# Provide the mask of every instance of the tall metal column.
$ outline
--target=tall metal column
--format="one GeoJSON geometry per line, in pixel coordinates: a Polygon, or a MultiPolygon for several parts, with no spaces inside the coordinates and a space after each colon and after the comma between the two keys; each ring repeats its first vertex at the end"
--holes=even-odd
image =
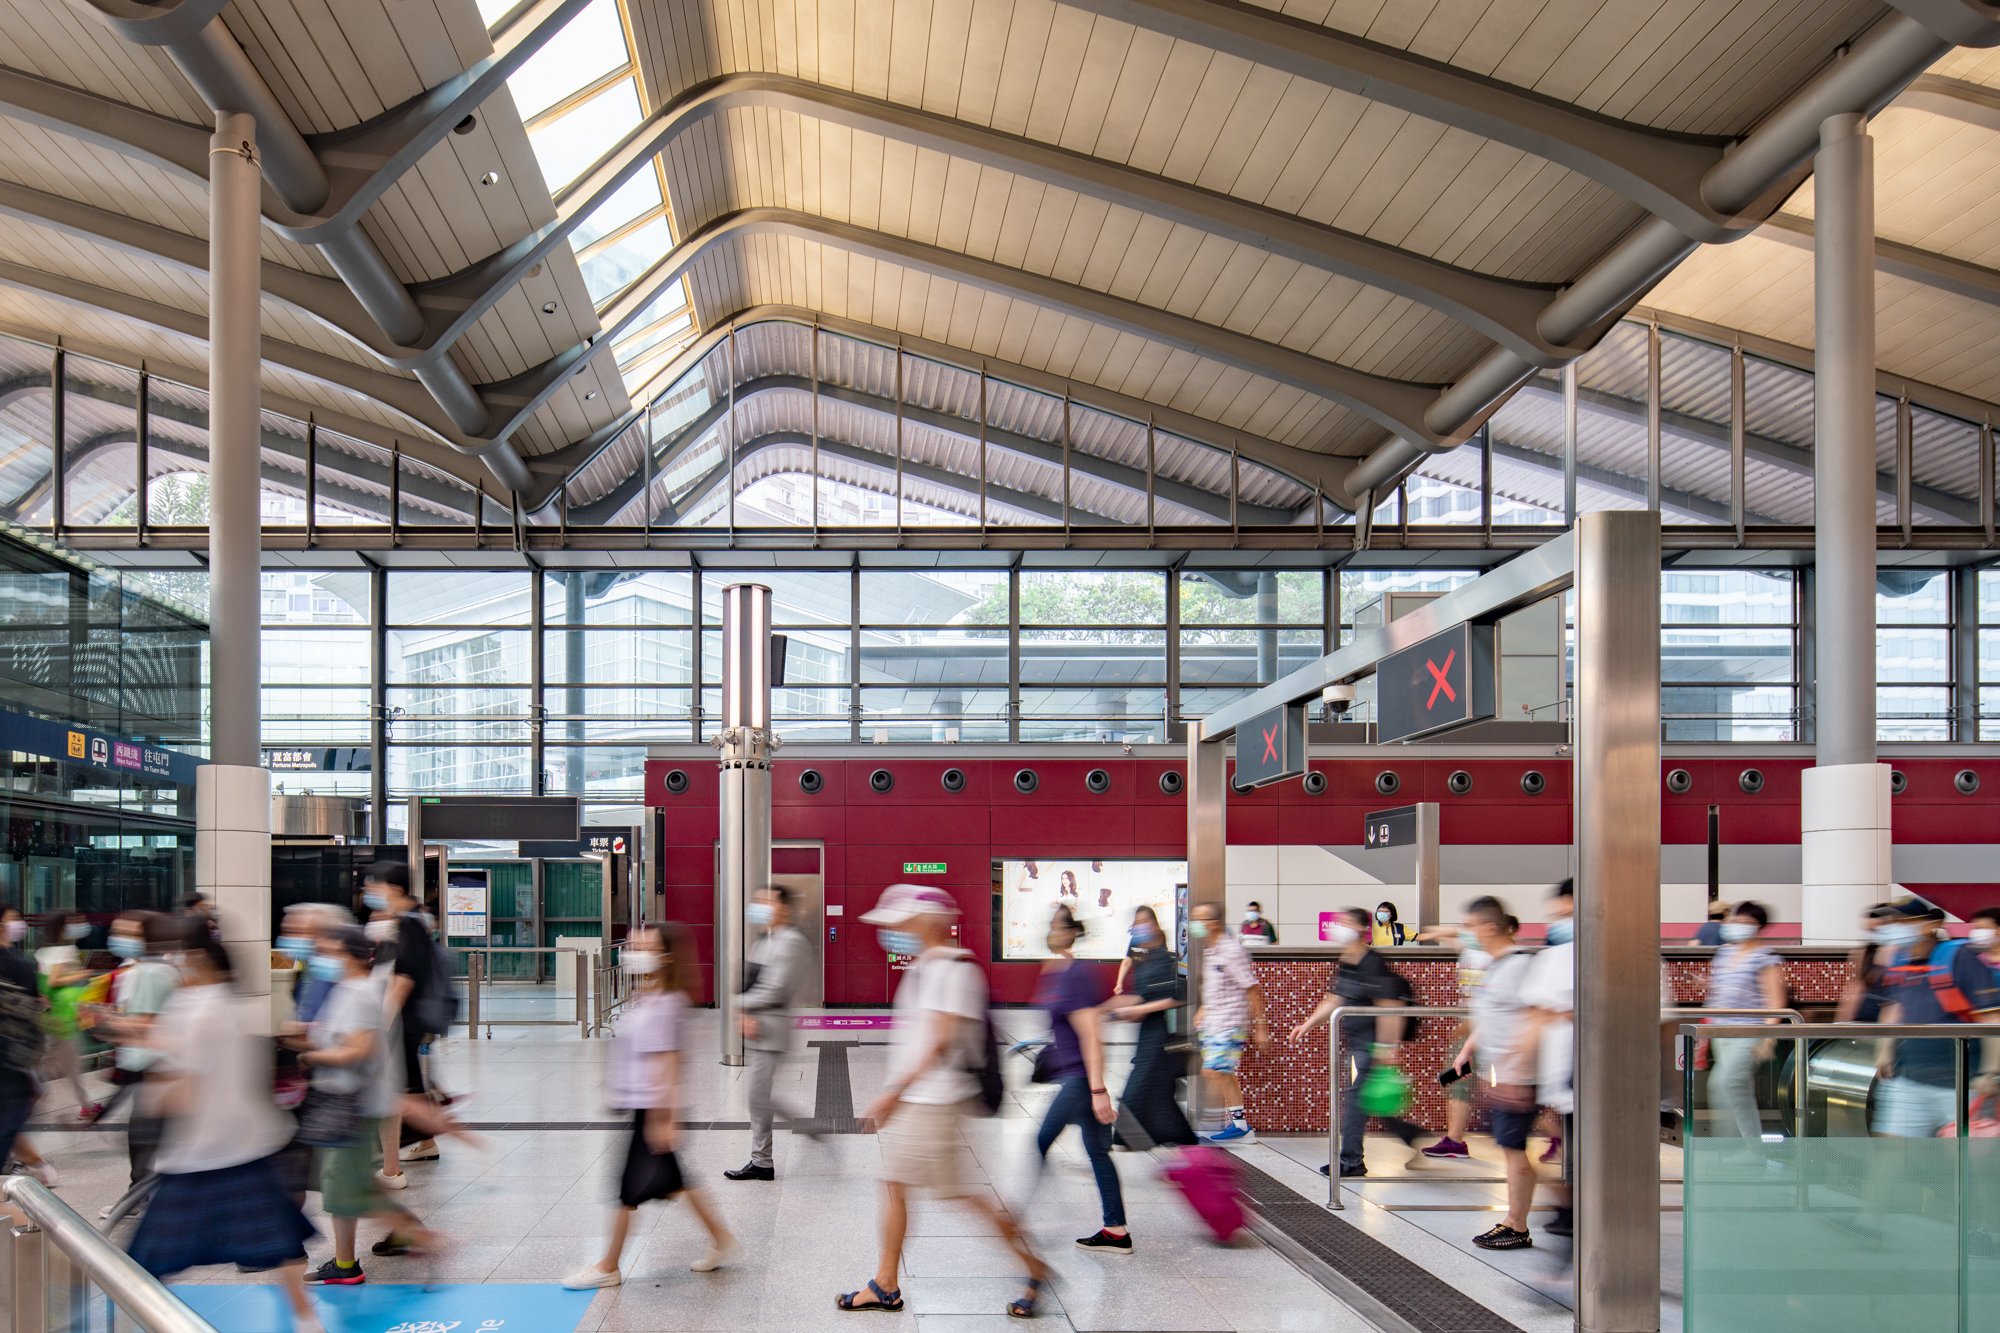
{"type": "Polygon", "coordinates": [[[211,758],[217,763],[259,766],[260,606],[259,456],[260,366],[260,178],[254,118],[241,112],[220,112],[210,150],[210,380],[211,758]]]}
{"type": "Polygon", "coordinates": [[[751,894],[768,883],[771,859],[771,752],[777,746],[770,729],[771,681],[771,589],[756,584],[732,584],[723,590],[721,730],[717,739],[721,765],[720,832],[721,853],[716,904],[715,990],[721,1014],[723,1064],[740,1066],[744,1061],[739,1004],[744,974],[746,905],[751,894]]]}
{"type": "Polygon", "coordinates": [[[1658,1074],[1660,793],[1659,518],[1656,510],[1589,512],[1578,519],[1575,581],[1577,640],[1574,798],[1578,873],[1576,904],[1576,1241],[1577,1327],[1590,1333],[1652,1333],[1660,1328],[1660,1216],[1658,1202],[1658,1074]]]}
{"type": "Polygon", "coordinates": [[[1821,122],[1821,147],[1815,159],[1815,450],[1814,682],[1815,765],[1804,774],[1802,789],[1802,937],[1809,943],[1849,940],[1858,910],[1883,897],[1889,876],[1888,773],[1877,761],[1875,596],[1877,563],[1875,425],[1876,366],[1872,139],[1863,116],[1844,113],[1821,122]]]}
{"type": "MultiPolygon", "coordinates": [[[[1188,729],[1189,754],[1186,790],[1188,817],[1188,909],[1207,901],[1224,906],[1226,894],[1226,818],[1227,772],[1225,744],[1222,740],[1204,740],[1201,723],[1191,722],[1188,729]]],[[[1188,944],[1188,1015],[1200,1007],[1201,949],[1190,933],[1188,944]]],[[[1203,1091],[1197,1056],[1189,1055],[1187,1112],[1190,1122],[1199,1126],[1203,1091]]]]}

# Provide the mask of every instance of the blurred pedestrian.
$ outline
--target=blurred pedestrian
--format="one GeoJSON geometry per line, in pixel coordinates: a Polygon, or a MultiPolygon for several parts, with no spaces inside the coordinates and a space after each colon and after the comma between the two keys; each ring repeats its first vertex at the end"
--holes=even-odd
{"type": "MultiPolygon", "coordinates": [[[[150,1041],[155,1023],[179,987],[180,973],[166,958],[178,948],[183,929],[179,921],[157,912],[127,912],[115,922],[110,941],[111,951],[127,961],[114,977],[113,1010],[101,1019],[96,1030],[101,1037],[116,1044],[112,1076],[117,1088],[112,1101],[131,1095],[136,1098],[128,1124],[129,1186],[137,1186],[151,1174],[164,1126],[143,1091],[147,1072],[159,1062],[160,1054],[150,1041]]],[[[115,1204],[99,1215],[108,1218],[115,1204]]]]}
{"type": "MultiPolygon", "coordinates": [[[[1368,913],[1356,907],[1341,911],[1332,926],[1331,942],[1341,951],[1324,995],[1307,1018],[1293,1028],[1288,1038],[1295,1043],[1329,1020],[1334,1008],[1364,1006],[1383,1011],[1375,1016],[1351,1014],[1342,1018],[1339,1047],[1350,1063],[1350,1089],[1341,1107],[1339,1174],[1344,1178],[1366,1177],[1365,1138],[1369,1117],[1362,1105],[1361,1088],[1376,1065],[1398,1066],[1407,1022],[1388,1011],[1409,1006],[1414,995],[1408,981],[1389,967],[1371,943],[1368,913]]],[[[1410,1149],[1424,1131],[1417,1125],[1398,1116],[1383,1117],[1388,1128],[1410,1149]]],[[[1319,1168],[1328,1175],[1330,1165],[1319,1168]]]]}
{"type": "MultiPolygon", "coordinates": [[[[1531,958],[1522,997],[1532,1010],[1522,1038],[1524,1054],[1534,1059],[1539,1103],[1556,1115],[1559,1129],[1541,1160],[1545,1164],[1561,1162],[1564,1143],[1574,1144],[1574,1094],[1575,928],[1573,880],[1566,879],[1553,889],[1547,911],[1547,946],[1531,958]]],[[[1574,1235],[1570,1184],[1558,1181],[1546,1187],[1554,1201],[1554,1216],[1541,1228],[1548,1234],[1567,1237],[1574,1235]]]]}
{"type": "MultiPolygon", "coordinates": [[[[1921,898],[1898,905],[1899,919],[1892,924],[1892,941],[1901,951],[1898,962],[1889,968],[1885,983],[1890,1002],[1882,1021],[1889,1025],[1993,1024],[2000,1021],[2000,986],[1975,946],[1941,942],[1944,912],[1921,898]]],[[[1883,1043],[1870,1128],[1878,1135],[1912,1138],[1928,1138],[1957,1123],[1958,1041],[1947,1039],[1900,1039],[1883,1043]]],[[[1967,1080],[1981,1071],[1981,1043],[1966,1043],[1967,1080]]]]}
{"type": "Polygon", "coordinates": [[[1506,1212],[1495,1226],[1473,1238],[1475,1246],[1496,1251],[1531,1247],[1528,1218],[1536,1182],[1536,1169],[1526,1153],[1528,1139],[1536,1118],[1534,1056],[1522,1052],[1530,1007],[1523,999],[1530,958],[1515,946],[1518,922],[1498,899],[1488,895],[1474,899],[1467,907],[1461,925],[1488,960],[1483,979],[1471,1002],[1470,1033],[1451,1066],[1462,1075],[1476,1071],[1487,1106],[1495,1145],[1502,1150],[1507,1185],[1506,1212]]]}
{"type": "MultiPolygon", "coordinates": [[[[1746,901],[1737,905],[1721,927],[1722,943],[1711,960],[1704,1007],[1730,1009],[1786,1009],[1786,988],[1782,963],[1775,953],[1757,943],[1757,937],[1768,925],[1768,913],[1760,903],[1746,901]]],[[[1762,1115],[1755,1088],[1758,1066],[1767,1043],[1735,1039],[1709,1042],[1708,1100],[1718,1117],[1717,1133],[1737,1135],[1752,1144],[1762,1144],[1762,1115]]],[[[1763,1020],[1740,1018],[1713,1020],[1727,1023],[1776,1022],[1776,1017],[1763,1020]]]]}
{"type": "Polygon", "coordinates": [[[21,911],[12,904],[0,909],[0,947],[12,952],[21,953],[28,930],[28,924],[21,911]]]}
{"type": "Polygon", "coordinates": [[[1895,908],[1885,902],[1867,908],[1860,920],[1860,943],[1849,955],[1847,976],[1835,1015],[1835,1022],[1877,1023],[1889,1002],[1885,981],[1888,970],[1895,960],[1896,949],[1884,939],[1884,930],[1901,916],[1895,908]]]}
{"type": "Polygon", "coordinates": [[[1076,963],[1073,950],[1085,931],[1067,905],[1055,907],[1045,940],[1052,958],[1043,966],[1035,1002],[1049,1017],[1051,1040],[1045,1069],[1057,1090],[1037,1133],[1036,1146],[1042,1162],[1058,1137],[1072,1124],[1079,1130],[1097,1187],[1102,1215],[1101,1230],[1076,1242],[1079,1248],[1099,1253],[1131,1254],[1133,1246],[1125,1216],[1121,1186],[1110,1152],[1111,1126],[1117,1115],[1107,1087],[1099,1008],[1106,998],[1100,981],[1088,966],[1076,963]]]}
{"type": "Polygon", "coordinates": [[[19,1154],[27,1170],[49,1188],[56,1184],[56,1175],[19,1133],[33,1111],[39,1088],[37,1076],[47,1038],[42,1021],[44,1009],[35,968],[22,953],[12,948],[0,948],[0,1167],[14,1154],[19,1154]]]}
{"type": "Polygon", "coordinates": [[[836,1307],[844,1311],[903,1310],[899,1276],[908,1222],[909,1195],[923,1191],[940,1198],[966,1200],[1002,1238],[1026,1272],[1024,1294],[1007,1304],[1008,1315],[1033,1318],[1050,1269],[1037,1257],[1008,1213],[967,1181],[962,1121],[981,1094],[979,1071],[991,1056],[987,1036],[987,989],[984,975],[969,953],[953,943],[952,926],[960,912],[950,894],[937,886],[893,885],[860,921],[877,927],[884,952],[914,959],[897,987],[887,1083],[863,1117],[875,1126],[882,1159],[881,1248],[876,1272],[863,1289],[836,1296],[836,1307]]]}
{"type": "Polygon", "coordinates": [[[45,1084],[65,1079],[78,1103],[77,1118],[91,1122],[101,1112],[82,1082],[79,1006],[92,975],[83,963],[78,944],[90,934],[89,922],[60,909],[49,915],[43,926],[43,943],[34,956],[48,1007],[45,1024],[49,1039],[45,1052],[42,1076],[45,1084]]]}
{"type": "Polygon", "coordinates": [[[316,1150],[323,1207],[331,1222],[335,1255],[306,1278],[310,1283],[357,1286],[367,1279],[355,1252],[358,1221],[367,1216],[388,1222],[392,1239],[401,1239],[400,1254],[416,1247],[433,1254],[442,1240],[380,1186],[376,1171],[381,1149],[380,1119],[396,1106],[393,1058],[387,1029],[383,986],[371,976],[374,946],[362,930],[348,926],[320,932],[309,969],[330,987],[300,1045],[299,1061],[310,1073],[311,1089],[300,1111],[299,1137],[316,1150]]]}
{"type": "MultiPolygon", "coordinates": [[[[394,1022],[395,1050],[399,1052],[403,1091],[411,1097],[429,1098],[422,1049],[431,1035],[423,1032],[415,1007],[417,998],[427,992],[433,983],[434,952],[431,932],[410,889],[410,870],[404,862],[378,862],[365,871],[363,899],[372,914],[370,934],[380,943],[393,944],[393,955],[385,993],[385,1014],[394,1022]]],[[[381,1119],[383,1163],[380,1180],[386,1189],[407,1188],[403,1164],[436,1160],[440,1154],[435,1138],[420,1137],[405,1146],[401,1111],[393,1110],[381,1119]]]]}
{"type": "Polygon", "coordinates": [[[1723,943],[1723,926],[1731,914],[1730,904],[1711,899],[1706,910],[1706,920],[1698,929],[1691,942],[1694,946],[1715,947],[1723,943]]]}
{"type": "MultiPolygon", "coordinates": [[[[792,924],[792,896],[789,889],[774,884],[760,891],[748,908],[749,921],[761,930],[749,953],[746,990],[739,1000],[740,1020],[748,1061],[748,1107],[751,1124],[750,1161],[744,1166],[722,1172],[731,1181],[769,1181],[774,1179],[773,1124],[778,1109],[773,1093],[775,1073],[792,1046],[791,1004],[804,972],[811,962],[811,946],[792,924]]],[[[787,1109],[784,1117],[796,1127],[799,1118],[787,1109]]]]}
{"type": "Polygon", "coordinates": [[[150,1039],[160,1052],[159,1062],[148,1071],[146,1097],[167,1123],[154,1165],[161,1181],[131,1243],[131,1257],[156,1278],[214,1263],[277,1269],[294,1316],[294,1333],[325,1333],[304,1288],[305,1242],[315,1230],[283,1189],[270,1159],[290,1139],[292,1130],[272,1100],[270,1044],[258,1035],[254,1002],[233,993],[230,958],[204,918],[183,918],[178,945],[182,983],[155,1021],[150,1039]]]}
{"type": "MultiPolygon", "coordinates": [[[[1106,1012],[1115,1021],[1139,1023],[1130,1070],[1119,1102],[1152,1145],[1189,1146],[1198,1141],[1175,1096],[1184,1062],[1170,1052],[1176,1013],[1185,1005],[1185,983],[1179,972],[1179,963],[1152,907],[1141,905],[1134,910],[1129,949],[1121,964],[1115,997],[1129,993],[1132,1003],[1109,1007],[1106,1012]]],[[[1128,1147],[1137,1146],[1122,1134],[1114,1136],[1128,1147]]]]}
{"type": "Polygon", "coordinates": [[[610,1066],[609,1094],[613,1108],[631,1112],[633,1119],[604,1259],[565,1278],[562,1285],[572,1290],[611,1287],[622,1283],[622,1258],[633,1215],[641,1204],[684,1196],[709,1235],[710,1249],[690,1265],[691,1272],[711,1272],[735,1261],[742,1251],[700,1190],[687,1183],[678,1150],[681,1140],[678,1124],[684,1056],[683,1020],[686,1009],[690,954],[680,932],[674,927],[648,926],[632,931],[623,945],[621,963],[637,988],[616,1028],[610,1066]]]}
{"type": "Polygon", "coordinates": [[[1269,1043],[1264,994],[1243,943],[1229,934],[1219,903],[1205,902],[1192,908],[1189,935],[1201,945],[1202,985],[1194,1023],[1200,1044],[1205,1089],[1203,1120],[1210,1125],[1221,1121],[1220,1131],[1205,1134],[1205,1142],[1223,1146],[1254,1143],[1255,1134],[1246,1117],[1238,1071],[1244,1050],[1253,1043],[1260,1049],[1269,1043]]]}

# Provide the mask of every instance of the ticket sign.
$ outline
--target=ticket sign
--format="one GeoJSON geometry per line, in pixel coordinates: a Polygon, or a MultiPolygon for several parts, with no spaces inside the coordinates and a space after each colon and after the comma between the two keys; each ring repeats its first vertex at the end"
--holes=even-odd
{"type": "Polygon", "coordinates": [[[1417,808],[1414,804],[1370,813],[1365,816],[1363,849],[1372,850],[1413,845],[1417,842],[1417,808]]]}
{"type": "Polygon", "coordinates": [[[1306,768],[1305,714],[1303,705],[1286,705],[1268,711],[1241,725],[1235,732],[1236,746],[1234,785],[1239,789],[1247,790],[1301,775],[1306,768]]]}
{"type": "Polygon", "coordinates": [[[1494,658],[1494,626],[1462,624],[1383,658],[1376,669],[1377,742],[1386,744],[1423,738],[1494,717],[1496,710],[1496,676],[1494,658]]]}

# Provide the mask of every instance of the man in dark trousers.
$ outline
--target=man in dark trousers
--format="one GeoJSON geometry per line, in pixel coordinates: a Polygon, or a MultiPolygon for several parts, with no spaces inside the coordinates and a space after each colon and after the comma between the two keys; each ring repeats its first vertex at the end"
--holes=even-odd
{"type": "MultiPolygon", "coordinates": [[[[420,1097],[428,1096],[421,1047],[435,1034],[423,1032],[411,1007],[416,997],[425,993],[432,980],[433,953],[430,929],[411,890],[409,866],[400,862],[378,862],[364,873],[364,903],[371,913],[386,913],[393,926],[394,959],[385,997],[385,1013],[398,1032],[404,1092],[420,1097]]],[[[437,1160],[440,1151],[434,1138],[402,1146],[402,1116],[393,1114],[381,1120],[384,1163],[379,1182],[389,1189],[403,1189],[407,1183],[401,1164],[437,1160]]],[[[387,934],[378,927],[371,935],[387,934]]]]}
{"type": "MultiPolygon", "coordinates": [[[[743,1167],[724,1171],[725,1178],[736,1181],[774,1180],[773,1123],[777,1109],[772,1092],[775,1072],[792,1045],[791,1007],[799,982],[811,961],[811,945],[792,924],[792,895],[788,889],[773,884],[758,893],[748,909],[749,922],[763,931],[750,950],[748,985],[739,1002],[748,1067],[748,1100],[752,1137],[750,1161],[743,1167]]],[[[787,1109],[786,1118],[796,1124],[797,1118],[787,1109]]]]}
{"type": "MultiPolygon", "coordinates": [[[[1343,950],[1327,991],[1311,1014],[1291,1031],[1290,1040],[1297,1041],[1327,1022],[1335,1007],[1371,1006],[1384,1012],[1377,1016],[1349,1015],[1342,1019],[1341,1042],[1346,1057],[1352,1062],[1352,1083],[1342,1102],[1340,1176],[1348,1178],[1365,1177],[1364,1146],[1368,1118],[1360,1104],[1359,1089],[1376,1063],[1398,1064],[1400,1046],[1408,1020],[1387,1012],[1410,1004],[1412,992],[1408,982],[1392,970],[1370,943],[1370,914],[1359,908],[1343,909],[1331,927],[1331,942],[1343,950]]],[[[1410,1148],[1424,1130],[1402,1118],[1386,1118],[1387,1127],[1410,1148]]]]}

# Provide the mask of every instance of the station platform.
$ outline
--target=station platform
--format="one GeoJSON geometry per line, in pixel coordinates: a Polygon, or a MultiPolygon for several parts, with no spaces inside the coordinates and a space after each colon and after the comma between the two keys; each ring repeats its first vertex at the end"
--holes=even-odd
{"type": "MultiPolygon", "coordinates": [[[[745,1250],[740,1263],[711,1275],[688,1271],[706,1237],[685,1205],[649,1205],[636,1218],[622,1287],[593,1293],[557,1293],[555,1283],[600,1255],[625,1125],[601,1100],[608,1044],[558,1029],[496,1029],[494,1039],[447,1041],[433,1056],[439,1081],[457,1095],[483,1146],[446,1142],[441,1161],[411,1165],[405,1201],[454,1242],[438,1261],[367,1256],[379,1228],[362,1224],[365,1288],[321,1289],[333,1333],[400,1328],[493,1333],[644,1330],[802,1330],[844,1326],[832,1297],[862,1285],[873,1269],[876,1241],[875,1139],[846,1127],[882,1085],[888,1033],[875,1014],[846,1010],[814,1016],[777,1083],[780,1101],[841,1129],[814,1142],[779,1130],[775,1183],[732,1183],[720,1175],[748,1158],[743,1071],[715,1062],[717,1014],[692,1015],[685,1158],[745,1250]]],[[[1038,1183],[1031,1138],[1050,1090],[1027,1083],[1027,1062],[1009,1059],[1009,1099],[1000,1117],[969,1123],[968,1136],[987,1189],[1010,1207],[1056,1272],[1038,1327],[1059,1330],[1181,1330],[1204,1333],[1342,1333],[1369,1328],[1554,1332],[1571,1328],[1568,1241],[1539,1235],[1534,1250],[1491,1255],[1469,1245],[1501,1200],[1497,1152],[1475,1140],[1473,1161],[1404,1169],[1409,1153],[1392,1139],[1369,1141],[1370,1179],[1343,1182],[1346,1212],[1327,1211],[1323,1136],[1269,1136],[1236,1151],[1257,1216],[1256,1233],[1219,1247],[1146,1157],[1116,1155],[1136,1245],[1129,1258],[1082,1253],[1071,1244],[1099,1222],[1089,1167],[1073,1134],[1060,1141],[1038,1183]]],[[[871,1315],[865,1328],[972,1332],[1022,1326],[1003,1312],[1020,1285],[1010,1255],[961,1204],[926,1202],[912,1206],[902,1315],[871,1315]]],[[[88,1219],[121,1194],[127,1177],[122,1125],[81,1126],[73,1106],[51,1097],[28,1132],[61,1173],[59,1196],[88,1219]]],[[[251,1294],[201,1290],[188,1297],[226,1333],[282,1333],[287,1325],[251,1294]]],[[[1667,1290],[1679,1293],[1678,1185],[1663,1185],[1667,1290]]],[[[232,1269],[193,1270],[175,1281],[190,1288],[270,1282],[232,1269]]],[[[1038,1035],[1039,1013],[1002,1009],[995,1016],[1003,1041],[1038,1035]]],[[[1111,1086],[1123,1084],[1126,1048],[1114,1047],[1111,1086]]],[[[1670,1295],[1663,1326],[1680,1327],[1678,1302],[1670,1295]]],[[[330,1253],[325,1237],[310,1246],[315,1264],[330,1253]]],[[[1662,1178],[1680,1174],[1670,1153],[1662,1178]]]]}

